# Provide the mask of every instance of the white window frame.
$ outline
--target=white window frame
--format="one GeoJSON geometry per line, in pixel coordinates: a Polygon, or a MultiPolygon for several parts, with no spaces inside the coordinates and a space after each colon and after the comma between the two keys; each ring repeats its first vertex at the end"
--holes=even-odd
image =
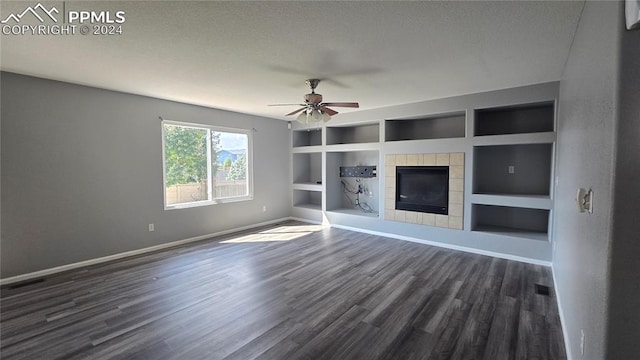
{"type": "MultiPolygon", "coordinates": [[[[171,210],[207,206],[226,203],[253,200],[254,196],[253,175],[253,131],[250,129],[243,129],[223,127],[204,124],[167,120],[161,120],[162,146],[163,192],[163,198],[164,210],[171,210]],[[213,182],[212,175],[211,152],[207,152],[208,162],[207,170],[208,174],[208,187],[207,192],[208,200],[181,203],[179,204],[167,205],[166,190],[166,165],[165,142],[165,125],[172,125],[212,131],[217,132],[223,132],[241,134],[247,136],[247,195],[218,198],[212,198],[213,182]]],[[[208,140],[207,148],[211,149],[210,136],[208,140]]]]}

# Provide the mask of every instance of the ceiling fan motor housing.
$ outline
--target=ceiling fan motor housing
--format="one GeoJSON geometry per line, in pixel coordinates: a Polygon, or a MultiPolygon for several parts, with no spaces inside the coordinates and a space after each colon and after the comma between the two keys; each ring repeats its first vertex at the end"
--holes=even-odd
{"type": "Polygon", "coordinates": [[[306,103],[313,104],[317,104],[321,103],[323,99],[321,94],[311,93],[310,94],[306,94],[304,97],[306,103]]]}

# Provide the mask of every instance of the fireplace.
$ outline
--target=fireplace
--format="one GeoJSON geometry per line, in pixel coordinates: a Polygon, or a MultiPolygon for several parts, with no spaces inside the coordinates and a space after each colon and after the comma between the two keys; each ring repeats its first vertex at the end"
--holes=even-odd
{"type": "Polygon", "coordinates": [[[449,195],[449,166],[396,166],[396,182],[395,209],[436,214],[448,215],[449,195]]]}
{"type": "MultiPolygon", "coordinates": [[[[464,194],[465,152],[456,153],[429,153],[407,154],[385,154],[385,181],[384,220],[392,221],[459,230],[464,230],[464,194]],[[420,212],[424,210],[415,210],[415,201],[413,206],[404,206],[409,204],[410,196],[402,185],[403,179],[397,180],[398,173],[396,168],[410,168],[424,168],[435,169],[440,168],[440,186],[448,186],[448,193],[436,207],[440,209],[436,213],[420,212]],[[448,174],[443,172],[444,167],[448,168],[448,174]],[[448,177],[448,182],[441,182],[448,177]],[[403,210],[408,207],[413,209],[403,210]],[[399,197],[403,194],[407,197],[399,197]],[[400,192],[396,190],[401,187],[400,192]]],[[[418,192],[424,193],[430,191],[418,190],[418,192]]],[[[412,178],[410,173],[409,177],[404,180],[412,178]]]]}

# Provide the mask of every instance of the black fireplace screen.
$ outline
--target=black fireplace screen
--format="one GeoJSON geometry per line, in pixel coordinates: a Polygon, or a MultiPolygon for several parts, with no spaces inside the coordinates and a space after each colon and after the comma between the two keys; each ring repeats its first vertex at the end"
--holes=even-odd
{"type": "Polygon", "coordinates": [[[448,215],[449,177],[449,167],[445,166],[398,166],[396,169],[396,195],[395,208],[398,210],[404,210],[431,213],[448,215]]]}

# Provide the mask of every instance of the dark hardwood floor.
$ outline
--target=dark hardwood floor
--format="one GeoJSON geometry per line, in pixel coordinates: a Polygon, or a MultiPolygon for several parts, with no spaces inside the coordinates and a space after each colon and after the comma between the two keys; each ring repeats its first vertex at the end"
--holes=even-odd
{"type": "Polygon", "coordinates": [[[337,229],[326,229],[295,222],[282,224],[48,277],[45,281],[17,288],[4,287],[1,292],[0,357],[6,359],[434,359],[565,359],[565,354],[550,269],[543,267],[337,229]],[[552,287],[550,296],[535,294],[535,283],[552,287]]]}

